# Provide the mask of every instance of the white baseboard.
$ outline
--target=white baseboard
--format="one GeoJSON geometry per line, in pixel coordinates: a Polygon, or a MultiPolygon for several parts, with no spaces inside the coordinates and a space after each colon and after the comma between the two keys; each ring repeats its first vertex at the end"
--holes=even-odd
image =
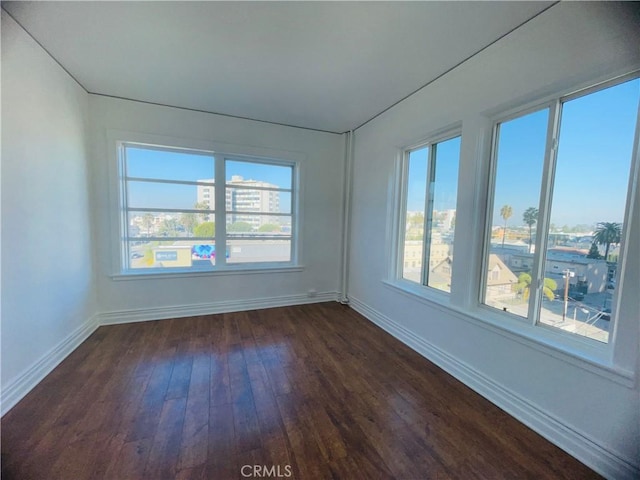
{"type": "Polygon", "coordinates": [[[57,366],[71,353],[91,335],[99,326],[97,316],[93,316],[88,321],[81,325],[56,346],[50,350],[21,375],[9,383],[0,393],[1,416],[3,416],[25,396],[57,366]]]}
{"type": "Polygon", "coordinates": [[[226,313],[296,305],[336,301],[340,296],[339,292],[325,292],[310,296],[305,294],[291,295],[267,298],[225,301],[177,306],[171,306],[125,310],[109,312],[105,312],[98,314],[99,325],[106,325],[147,321],[203,315],[226,313]]]}
{"type": "Polygon", "coordinates": [[[625,479],[640,479],[640,467],[631,459],[623,458],[582,433],[577,431],[510,390],[498,384],[473,368],[430,343],[366,304],[350,295],[350,306],[369,320],[417,352],[538,433],[606,478],[625,479]]]}

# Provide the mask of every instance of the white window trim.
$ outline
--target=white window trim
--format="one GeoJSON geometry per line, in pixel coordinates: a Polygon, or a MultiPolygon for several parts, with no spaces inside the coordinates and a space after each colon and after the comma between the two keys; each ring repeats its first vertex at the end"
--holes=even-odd
{"type": "MultiPolygon", "coordinates": [[[[409,147],[397,146],[394,168],[394,180],[389,187],[388,222],[393,233],[388,238],[388,253],[390,260],[386,280],[381,280],[384,286],[412,300],[453,315],[476,326],[486,329],[622,385],[632,388],[636,383],[635,361],[638,348],[636,335],[624,335],[624,332],[637,332],[637,316],[622,313],[620,307],[625,290],[627,262],[623,262],[617,271],[615,305],[616,314],[607,344],[541,324],[532,325],[525,319],[482,305],[483,281],[484,241],[474,243],[476,248],[469,248],[468,238],[485,239],[492,163],[494,124],[549,106],[557,99],[569,100],[575,97],[638,77],[640,69],[584,81],[579,84],[556,86],[520,101],[467,117],[462,122],[461,160],[458,185],[473,185],[473,193],[458,188],[458,211],[456,227],[466,223],[462,231],[456,230],[455,250],[458,259],[464,257],[465,269],[459,268],[459,262],[454,261],[451,295],[401,279],[402,271],[398,261],[401,237],[397,233],[403,223],[403,170],[404,153],[409,147]],[[466,216],[459,206],[471,202],[476,206],[466,216]],[[466,202],[460,201],[467,194],[466,202]]],[[[640,206],[640,108],[639,110],[631,162],[629,183],[625,208],[624,228],[620,248],[622,258],[628,259],[633,217],[640,206]]],[[[640,228],[635,220],[634,229],[640,228]]],[[[426,142],[416,142],[412,145],[418,145],[426,142]]],[[[625,291],[631,291],[628,284],[625,291]]]]}
{"type": "MultiPolygon", "coordinates": [[[[554,136],[557,131],[559,102],[557,98],[552,101],[546,101],[509,111],[502,115],[496,115],[491,118],[491,137],[486,186],[486,194],[483,229],[481,237],[483,246],[481,252],[480,281],[477,297],[479,308],[486,308],[490,312],[496,312],[505,318],[516,319],[521,322],[536,325],[536,319],[533,313],[537,311],[540,300],[539,296],[540,286],[536,285],[530,294],[527,318],[521,317],[509,312],[501,312],[486,305],[484,296],[487,284],[487,277],[484,273],[488,268],[489,254],[491,246],[491,222],[490,215],[494,207],[494,199],[495,181],[497,173],[497,155],[499,139],[498,130],[498,125],[545,109],[549,109],[549,116],[547,122],[547,133],[545,137],[545,151],[541,176],[542,188],[538,208],[541,215],[536,231],[535,251],[540,253],[548,238],[548,224],[550,212],[547,208],[552,187],[552,180],[549,174],[551,163],[555,162],[556,140],[554,136]],[[541,229],[543,235],[538,234],[541,229]]],[[[539,271],[544,268],[546,254],[534,256],[532,268],[532,279],[538,278],[539,271]]]]}
{"type": "MultiPolygon", "coordinates": [[[[422,292],[429,297],[443,301],[449,297],[450,293],[424,284],[427,277],[426,272],[429,267],[426,257],[426,250],[430,243],[427,239],[427,232],[428,214],[425,206],[425,219],[422,256],[423,269],[421,273],[421,283],[413,282],[403,277],[404,248],[406,229],[407,196],[408,192],[408,176],[409,156],[411,152],[424,148],[429,148],[429,152],[427,170],[430,171],[432,167],[431,163],[435,161],[432,146],[458,137],[462,138],[462,124],[459,122],[451,126],[439,130],[420,140],[399,148],[396,163],[396,179],[393,190],[392,213],[391,223],[393,231],[393,239],[391,243],[391,254],[389,258],[393,259],[389,270],[391,282],[408,291],[422,292]]],[[[429,183],[426,187],[425,197],[427,204],[429,195],[429,183]]],[[[452,291],[454,289],[452,280],[452,291]]]]}
{"type": "MultiPolygon", "coordinates": [[[[111,273],[109,277],[113,280],[125,280],[188,277],[199,277],[256,273],[276,273],[299,272],[305,268],[302,262],[303,254],[301,234],[303,230],[303,220],[301,212],[302,184],[302,164],[305,156],[301,153],[233,144],[118,130],[108,130],[106,133],[108,145],[110,198],[110,231],[111,273]],[[291,260],[287,262],[265,262],[216,265],[209,270],[193,271],[178,268],[134,269],[125,269],[124,265],[122,244],[126,230],[122,213],[124,205],[121,171],[121,157],[120,152],[123,144],[137,144],[151,149],[156,148],[163,151],[178,151],[210,154],[215,157],[216,178],[218,178],[218,165],[224,163],[217,159],[288,166],[292,167],[292,188],[278,190],[291,190],[292,196],[291,214],[285,214],[292,217],[291,246],[291,260]]],[[[226,223],[222,221],[223,228],[217,233],[226,242],[226,223]]],[[[222,193],[222,205],[225,205],[226,188],[215,190],[222,193]]],[[[218,208],[215,212],[217,221],[218,211],[224,211],[218,208]]]]}
{"type": "MultiPolygon", "coordinates": [[[[541,216],[540,221],[542,235],[536,235],[535,251],[543,253],[535,257],[532,272],[532,279],[539,278],[546,261],[546,250],[542,247],[547,244],[550,221],[553,179],[550,173],[555,167],[561,122],[561,112],[563,103],[570,101],[627,81],[640,78],[639,72],[633,72],[582,88],[557,93],[538,102],[531,102],[523,107],[510,109],[502,114],[493,115],[491,119],[491,152],[488,158],[488,174],[486,182],[486,198],[485,205],[481,272],[485,271],[490,245],[490,224],[489,214],[493,209],[493,200],[492,193],[495,185],[497,144],[497,125],[548,107],[549,111],[539,208],[541,216]]],[[[539,331],[547,330],[566,338],[562,343],[566,345],[574,344],[590,348],[604,358],[611,358],[616,338],[615,332],[619,317],[619,310],[624,278],[623,272],[627,261],[623,261],[617,271],[616,283],[618,287],[612,302],[612,326],[607,343],[561,330],[540,322],[540,309],[542,282],[535,285],[535,296],[531,292],[527,319],[494,309],[484,304],[484,295],[487,278],[482,273],[478,291],[478,308],[492,314],[498,319],[514,319],[523,324],[527,324],[539,331]]],[[[631,220],[633,216],[633,197],[638,179],[638,134],[640,127],[640,120],[636,125],[634,143],[632,154],[620,247],[620,258],[627,260],[631,220]]]]}
{"type": "MultiPolygon", "coordinates": [[[[263,264],[253,264],[247,263],[237,267],[234,266],[223,269],[202,271],[190,271],[186,269],[156,269],[151,276],[155,279],[167,278],[167,279],[192,277],[192,278],[215,276],[241,275],[252,274],[301,272],[305,269],[305,265],[300,265],[290,266],[274,262],[265,267],[263,264]]],[[[112,280],[119,281],[138,280],[147,278],[151,275],[148,273],[140,273],[136,270],[131,273],[121,274],[114,274],[109,276],[112,280]]]]}

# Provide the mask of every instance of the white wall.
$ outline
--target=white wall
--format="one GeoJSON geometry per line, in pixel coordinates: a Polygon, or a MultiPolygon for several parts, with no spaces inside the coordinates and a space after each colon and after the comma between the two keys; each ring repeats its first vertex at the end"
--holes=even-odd
{"type": "Polygon", "coordinates": [[[98,264],[98,299],[102,322],[115,322],[254,308],[262,306],[288,304],[337,298],[340,271],[342,196],[342,175],[344,159],[344,136],[259,122],[105,97],[90,95],[92,128],[93,186],[96,209],[94,213],[98,264]],[[115,279],[111,276],[117,273],[118,233],[111,215],[117,211],[117,183],[113,173],[117,160],[112,150],[109,138],[114,130],[173,138],[199,145],[203,142],[230,144],[236,148],[276,155],[282,151],[300,160],[303,224],[300,262],[305,269],[295,272],[223,275],[170,278],[115,279]],[[319,292],[315,298],[306,297],[309,289],[319,292]]]}
{"type": "Polygon", "coordinates": [[[586,463],[610,477],[632,477],[640,474],[640,396],[638,386],[638,295],[640,238],[639,193],[635,199],[636,212],[631,230],[630,253],[620,308],[615,354],[609,354],[608,368],[598,368],[595,364],[491,326],[465,312],[476,298],[470,288],[457,296],[459,310],[415,297],[383,283],[389,278],[394,167],[400,147],[414,144],[429,134],[456,123],[463,122],[463,139],[458,204],[454,279],[472,286],[481,240],[478,164],[486,161],[487,114],[534,100],[542,95],[638,67],[640,60],[637,6],[562,2],[355,132],[349,296],[355,308],[586,463]]]}
{"type": "Polygon", "coordinates": [[[92,321],[96,306],[94,291],[94,274],[90,232],[91,217],[89,205],[86,131],[88,115],[88,94],[2,10],[2,216],[1,220],[2,290],[2,412],[6,411],[94,328],[92,321]]]}

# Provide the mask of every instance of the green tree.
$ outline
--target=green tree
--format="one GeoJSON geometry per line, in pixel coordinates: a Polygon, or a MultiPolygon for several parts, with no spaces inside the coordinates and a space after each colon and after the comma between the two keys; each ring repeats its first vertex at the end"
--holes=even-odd
{"type": "Polygon", "coordinates": [[[160,225],[159,229],[159,233],[164,236],[174,237],[178,235],[178,226],[179,224],[177,220],[173,218],[165,218],[160,225]]]}
{"type": "Polygon", "coordinates": [[[409,226],[415,228],[423,228],[424,226],[424,214],[422,213],[415,213],[409,217],[409,226]]]}
{"type": "Polygon", "coordinates": [[[183,225],[188,236],[192,235],[196,226],[198,223],[197,214],[189,212],[190,213],[184,213],[181,215],[180,222],[183,225]]]}
{"type": "Polygon", "coordinates": [[[213,238],[215,234],[215,222],[203,222],[194,227],[194,236],[198,237],[207,238],[213,238]]]}
{"type": "Polygon", "coordinates": [[[227,231],[229,232],[242,233],[250,232],[253,230],[252,225],[246,222],[235,222],[227,227],[227,231]]]}
{"type": "Polygon", "coordinates": [[[258,231],[261,232],[280,232],[281,230],[281,226],[276,224],[264,224],[259,227],[258,231]]]}
{"type": "Polygon", "coordinates": [[[424,225],[424,214],[420,212],[408,216],[406,225],[407,231],[405,236],[405,240],[418,240],[422,239],[423,235],[424,225]]]}
{"type": "MultiPolygon", "coordinates": [[[[210,216],[207,214],[202,214],[191,212],[181,214],[180,223],[184,226],[186,233],[187,231],[188,236],[192,236],[195,232],[195,227],[203,221],[208,223],[210,220],[210,216]]],[[[209,210],[209,204],[205,202],[196,202],[194,205],[194,209],[199,210],[209,210]]]]}
{"type": "MultiPolygon", "coordinates": [[[[515,291],[522,294],[522,295],[525,300],[529,299],[532,280],[531,274],[527,273],[521,273],[518,278],[518,283],[514,287],[515,291]]],[[[543,287],[543,294],[550,300],[554,300],[554,292],[557,288],[557,283],[552,279],[548,278],[544,278],[543,287]]]]}
{"type": "Polygon", "coordinates": [[[538,209],[534,207],[529,207],[524,211],[523,216],[523,220],[526,225],[528,225],[529,233],[529,247],[528,252],[531,253],[532,239],[532,227],[536,224],[538,215],[538,209]]]}
{"type": "Polygon", "coordinates": [[[596,259],[601,259],[602,257],[599,252],[599,250],[596,243],[594,243],[596,242],[592,243],[589,251],[587,255],[587,258],[596,259]]]}
{"type": "Polygon", "coordinates": [[[611,244],[618,244],[621,240],[622,224],[614,222],[599,222],[596,227],[593,238],[594,242],[600,245],[605,245],[605,250],[604,259],[608,260],[609,251],[611,244]]]}
{"type": "MultiPolygon", "coordinates": [[[[205,202],[197,202],[194,204],[194,208],[198,210],[210,210],[210,208],[209,203],[205,202]]],[[[204,221],[206,222],[210,221],[210,215],[206,214],[202,215],[204,221]]]]}
{"type": "Polygon", "coordinates": [[[500,210],[500,214],[501,216],[504,220],[504,225],[502,243],[502,247],[504,247],[505,240],[507,231],[507,223],[508,219],[512,216],[513,212],[512,207],[509,205],[504,205],[500,210]]]}

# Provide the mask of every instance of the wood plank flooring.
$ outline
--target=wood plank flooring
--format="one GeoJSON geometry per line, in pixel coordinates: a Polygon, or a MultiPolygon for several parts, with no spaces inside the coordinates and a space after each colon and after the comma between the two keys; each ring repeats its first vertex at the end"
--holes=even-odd
{"type": "Polygon", "coordinates": [[[599,478],[592,471],[351,310],[337,303],[322,304],[101,327],[2,419],[2,479],[30,480],[135,479],[231,479],[254,478],[331,479],[434,479],[599,478]]]}

